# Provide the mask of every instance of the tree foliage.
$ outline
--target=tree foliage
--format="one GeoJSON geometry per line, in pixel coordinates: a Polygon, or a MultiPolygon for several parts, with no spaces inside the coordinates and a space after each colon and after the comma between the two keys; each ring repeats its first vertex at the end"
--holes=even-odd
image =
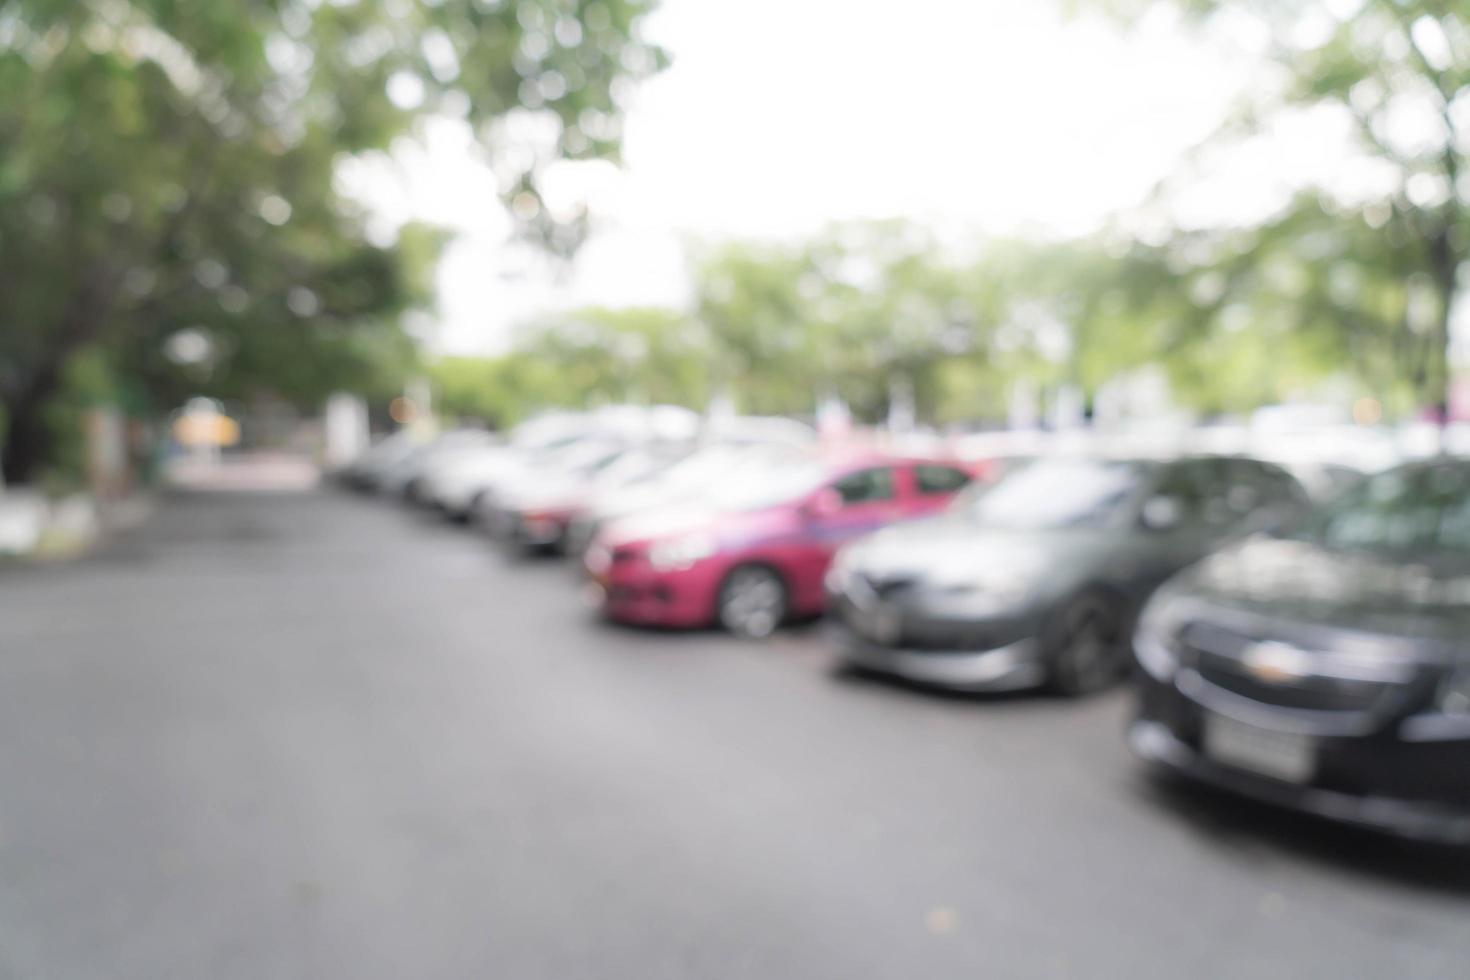
{"type": "Polygon", "coordinates": [[[62,388],[69,362],[91,349],[165,399],[185,390],[240,394],[263,386],[305,403],[340,384],[371,382],[411,352],[398,323],[406,308],[425,302],[435,237],[419,230],[391,244],[370,240],[362,213],[335,190],[334,177],[341,155],[385,148],[431,111],[463,117],[483,140],[524,231],[557,253],[570,253],[586,229],[578,215],[551,216],[540,204],[537,180],[552,160],[616,157],[627,86],[663,65],[663,52],[639,39],[638,24],[650,5],[639,0],[483,0],[310,2],[291,0],[3,0],[0,10],[0,409],[8,426],[2,467],[11,479],[24,479],[47,455],[46,405],[62,388]],[[165,357],[167,340],[181,333],[195,338],[192,357],[165,357]]]}
{"type": "Polygon", "coordinates": [[[881,418],[897,390],[911,391],[919,414],[927,419],[945,416],[943,374],[954,376],[956,363],[965,363],[976,386],[1001,386],[990,355],[992,336],[1001,323],[1003,282],[983,269],[950,259],[938,242],[916,225],[892,221],[837,226],[808,242],[792,245],[728,244],[700,257],[696,286],[696,314],[709,336],[716,388],[734,394],[742,405],[754,411],[808,412],[822,396],[839,395],[865,417],[881,418]]]}
{"type": "Polygon", "coordinates": [[[497,358],[449,357],[436,361],[430,368],[440,414],[481,419],[498,426],[508,425],[536,411],[552,408],[574,408],[616,403],[674,404],[703,409],[709,398],[707,349],[688,314],[661,308],[588,308],[549,316],[523,329],[514,350],[497,358]]]}
{"type": "MultiPolygon", "coordinates": [[[[1217,276],[1224,287],[1205,326],[1224,331],[1247,310],[1268,337],[1303,333],[1306,347],[1334,344],[1358,375],[1406,409],[1417,404],[1445,411],[1451,368],[1451,324],[1463,287],[1463,270],[1470,251],[1470,177],[1462,164],[1470,144],[1470,7],[1445,0],[1363,0],[1334,4],[1296,0],[1174,0],[1193,23],[1259,36],[1271,68],[1213,142],[1228,143],[1299,120],[1304,112],[1326,112],[1343,121],[1353,136],[1357,179],[1353,184],[1305,188],[1277,215],[1253,227],[1221,231],[1213,259],[1188,262],[1191,271],[1217,276]]],[[[1151,5],[1134,0],[1101,0],[1101,5],[1130,20],[1143,15],[1151,5]]]]}

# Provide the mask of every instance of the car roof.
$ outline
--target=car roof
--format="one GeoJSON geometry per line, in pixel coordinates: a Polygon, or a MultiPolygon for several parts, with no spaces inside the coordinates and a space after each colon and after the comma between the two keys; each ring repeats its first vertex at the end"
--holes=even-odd
{"type": "Polygon", "coordinates": [[[870,466],[917,465],[934,464],[951,466],[957,469],[969,470],[963,461],[941,453],[929,454],[915,453],[908,451],[891,451],[869,445],[841,443],[823,443],[806,453],[806,457],[833,471],[857,469],[870,466]]]}

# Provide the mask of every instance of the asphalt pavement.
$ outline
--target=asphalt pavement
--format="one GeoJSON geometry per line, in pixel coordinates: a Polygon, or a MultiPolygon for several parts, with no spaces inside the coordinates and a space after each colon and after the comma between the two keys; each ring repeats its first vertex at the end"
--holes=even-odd
{"type": "Polygon", "coordinates": [[[1080,978],[1470,977],[1470,857],[1353,832],[1147,778],[1123,746],[1124,692],[1074,704],[1042,696],[942,697],[879,682],[832,677],[817,626],[799,627],[767,642],[610,628],[582,610],[573,573],[563,562],[509,560],[476,536],[390,503],[321,491],[177,494],[162,501],[152,521],[85,561],[0,569],[0,978],[511,978],[1080,978]]]}

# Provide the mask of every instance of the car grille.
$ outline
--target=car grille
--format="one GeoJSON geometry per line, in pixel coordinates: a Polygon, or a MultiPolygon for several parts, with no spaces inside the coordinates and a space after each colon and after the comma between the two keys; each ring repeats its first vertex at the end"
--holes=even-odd
{"type": "Polygon", "coordinates": [[[962,653],[991,649],[1002,644],[1002,639],[994,630],[978,627],[944,624],[932,624],[908,621],[904,625],[898,644],[911,649],[940,652],[945,651],[962,653]]]}
{"type": "Polygon", "coordinates": [[[1210,624],[1194,624],[1183,631],[1178,637],[1186,659],[1201,678],[1212,686],[1259,703],[1292,709],[1322,712],[1369,713],[1376,711],[1405,690],[1404,685],[1396,680],[1335,676],[1325,662],[1320,672],[1309,672],[1299,676],[1273,678],[1251,671],[1244,656],[1247,650],[1263,639],[1210,624]]]}

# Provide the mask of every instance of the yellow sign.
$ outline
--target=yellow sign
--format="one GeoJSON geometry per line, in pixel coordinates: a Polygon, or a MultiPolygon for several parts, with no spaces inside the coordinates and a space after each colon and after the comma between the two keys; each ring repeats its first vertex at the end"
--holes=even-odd
{"type": "Polygon", "coordinates": [[[172,428],[173,438],[182,445],[194,447],[205,446],[223,447],[236,445],[240,438],[239,424],[229,417],[221,414],[184,414],[174,421],[172,428]]]}

